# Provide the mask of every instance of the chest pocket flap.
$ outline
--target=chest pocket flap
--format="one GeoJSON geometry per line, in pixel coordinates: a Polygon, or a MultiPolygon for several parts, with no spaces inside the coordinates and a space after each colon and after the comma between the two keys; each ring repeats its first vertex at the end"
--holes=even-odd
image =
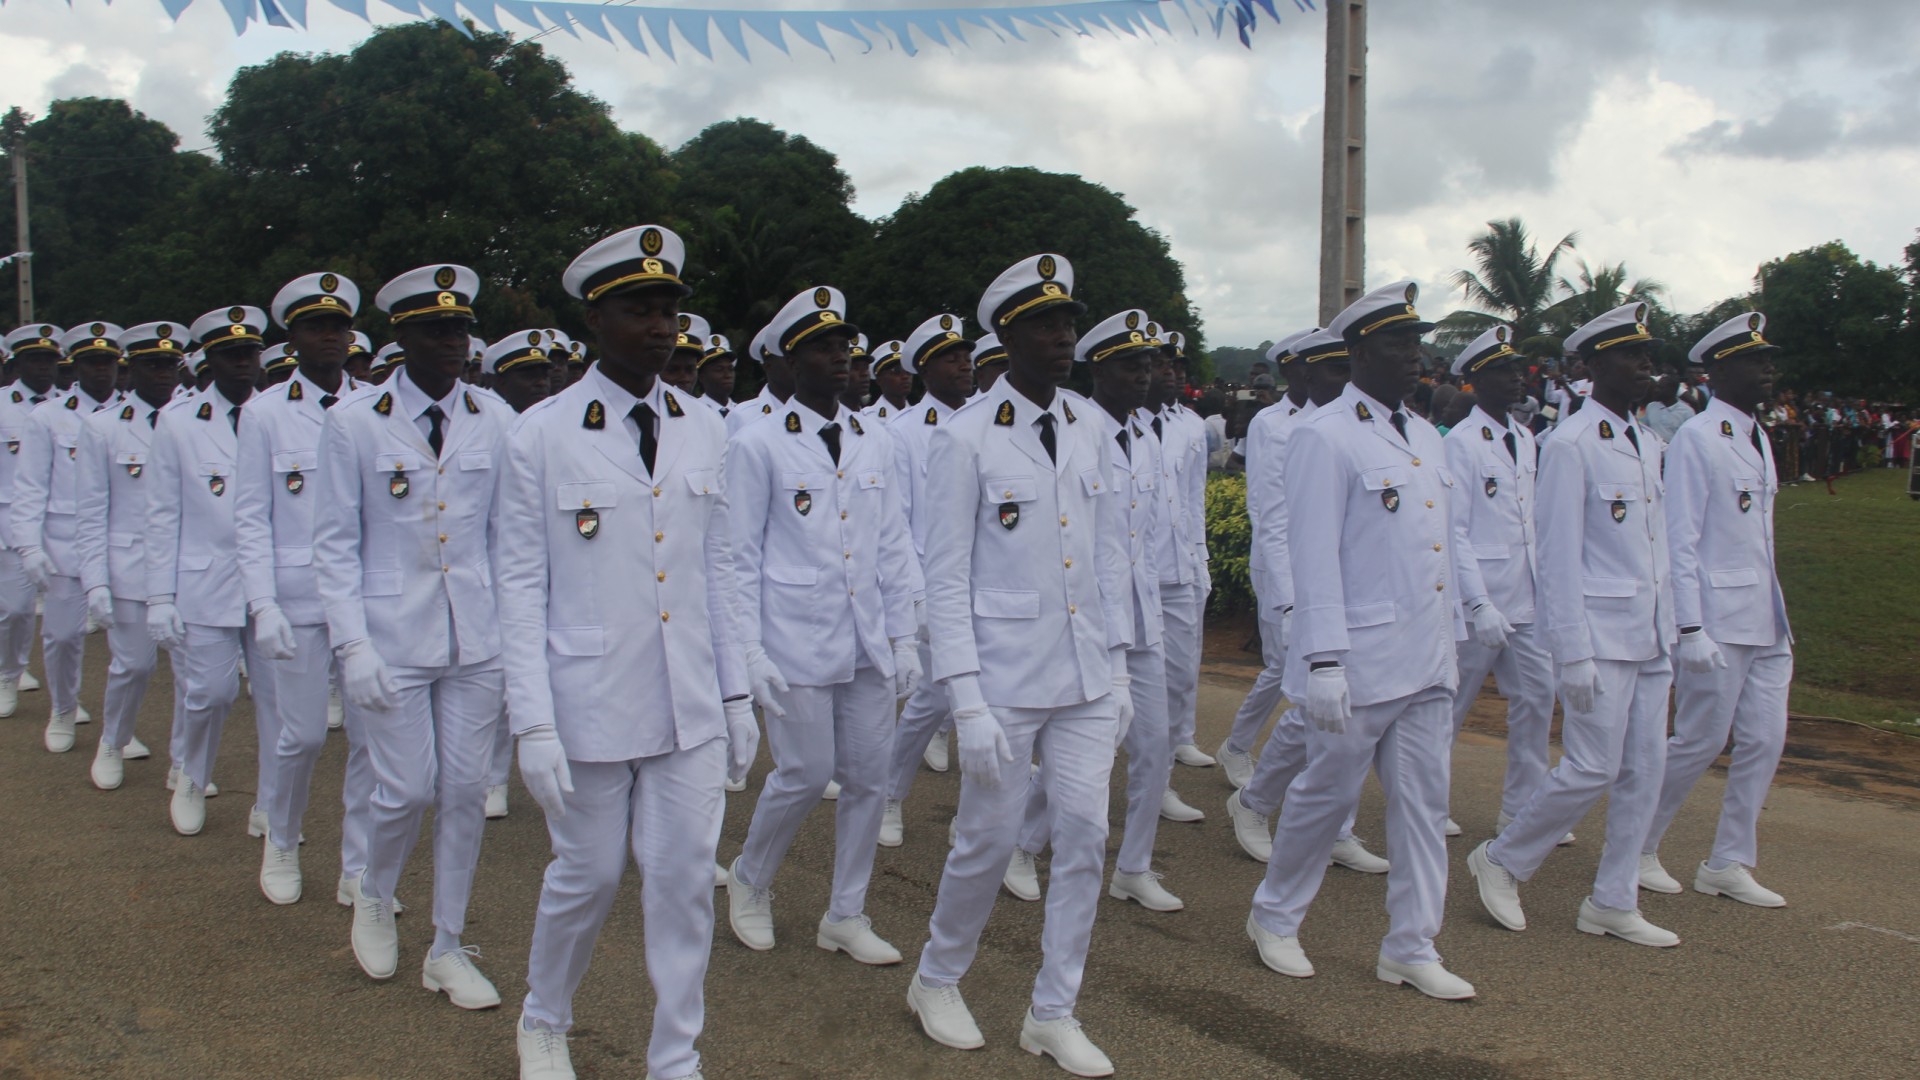
{"type": "Polygon", "coordinates": [[[1739,476],[1732,479],[1734,490],[1738,492],[1755,492],[1763,490],[1763,484],[1756,477],[1739,476]]]}
{"type": "Polygon", "coordinates": [[[715,470],[707,469],[695,469],[687,471],[685,475],[691,494],[705,496],[714,494],[717,486],[717,474],[715,470]]]}
{"type": "Polygon", "coordinates": [[[1641,489],[1638,481],[1609,482],[1604,481],[1596,484],[1595,491],[1596,497],[1605,502],[1617,501],[1631,503],[1639,501],[1641,497],[1641,489]]]}
{"type": "Polygon", "coordinates": [[[116,454],[114,463],[122,465],[144,465],[147,461],[147,454],[143,451],[121,451],[116,454]]]}
{"type": "Polygon", "coordinates": [[[384,452],[377,455],[374,460],[374,466],[377,471],[385,473],[417,471],[422,468],[422,460],[417,454],[405,451],[399,452],[384,452]]]}
{"type": "Polygon", "coordinates": [[[480,451],[461,453],[459,461],[459,467],[461,471],[488,470],[492,468],[493,456],[490,452],[480,451]]]}
{"type": "Polygon", "coordinates": [[[1371,491],[1379,491],[1406,486],[1411,478],[1408,470],[1400,466],[1385,467],[1363,470],[1360,475],[1360,480],[1364,489],[1371,491]]]}
{"type": "Polygon", "coordinates": [[[1087,469],[1081,471],[1080,476],[1086,494],[1090,496],[1097,496],[1105,492],[1107,485],[1102,479],[1098,469],[1087,469]]]}
{"type": "Polygon", "coordinates": [[[582,509],[612,507],[617,505],[617,488],[611,481],[562,482],[557,488],[556,508],[562,511],[574,511],[582,509]]]}
{"type": "Polygon", "coordinates": [[[984,477],[982,484],[983,500],[988,503],[997,504],[1009,502],[1020,503],[1036,501],[1038,497],[1036,480],[1031,476],[984,477]]]}
{"type": "Polygon", "coordinates": [[[305,472],[315,470],[318,463],[317,450],[307,449],[305,450],[275,451],[272,457],[272,472],[279,473],[305,472]]]}
{"type": "Polygon", "coordinates": [[[858,487],[862,489],[881,489],[887,486],[884,470],[869,470],[858,475],[858,487]]]}
{"type": "Polygon", "coordinates": [[[805,471],[786,471],[781,474],[781,485],[784,491],[825,491],[831,487],[831,476],[825,472],[805,471]]]}

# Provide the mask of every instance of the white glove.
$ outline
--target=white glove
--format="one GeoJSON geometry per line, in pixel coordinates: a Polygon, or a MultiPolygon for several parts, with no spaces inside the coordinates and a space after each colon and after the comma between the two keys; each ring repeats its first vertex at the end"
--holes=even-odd
{"type": "Polygon", "coordinates": [[[1475,643],[1486,649],[1500,649],[1505,647],[1513,626],[1491,602],[1483,601],[1481,605],[1473,610],[1471,622],[1471,635],[1475,643]]]}
{"type": "Polygon", "coordinates": [[[174,604],[172,594],[151,598],[148,603],[147,624],[150,636],[157,644],[170,648],[178,647],[184,639],[184,624],[174,604]]]}
{"type": "Polygon", "coordinates": [[[1318,730],[1333,734],[1343,734],[1352,713],[1348,683],[1342,666],[1336,664],[1309,670],[1307,696],[1304,708],[1308,719],[1318,730]]]}
{"type": "Polygon", "coordinates": [[[986,788],[1000,787],[1002,768],[1013,761],[1013,755],[1003,729],[984,702],[975,675],[954,676],[947,684],[954,707],[953,721],[958,740],[960,763],[963,776],[986,788]]]}
{"type": "Polygon", "coordinates": [[[1293,606],[1288,606],[1281,611],[1281,638],[1280,645],[1283,651],[1291,645],[1291,626],[1293,619],[1293,606]]]}
{"type": "Polygon", "coordinates": [[[1699,628],[1680,633],[1679,642],[1679,658],[1683,669],[1690,673],[1701,674],[1728,667],[1722,652],[1714,641],[1699,628]]]}
{"type": "Polygon", "coordinates": [[[1600,688],[1598,669],[1591,658],[1563,665],[1559,669],[1559,693],[1566,708],[1579,713],[1592,713],[1600,688]]]}
{"type": "Polygon", "coordinates": [[[788,692],[790,688],[787,681],[767,655],[764,649],[757,641],[744,646],[743,651],[752,698],[769,717],[782,718],[786,715],[784,709],[778,702],[774,695],[788,692]]]}
{"type": "Polygon", "coordinates": [[[257,610],[253,611],[255,643],[271,660],[292,660],[297,652],[293,628],[277,604],[269,599],[258,602],[257,610]]]}
{"type": "Polygon", "coordinates": [[[54,564],[40,547],[26,547],[19,549],[23,572],[35,590],[43,591],[49,586],[51,579],[55,574],[54,564]]]}
{"type": "Polygon", "coordinates": [[[367,639],[357,639],[338,649],[339,682],[348,702],[359,708],[385,712],[393,707],[396,690],[386,665],[367,639]]]}
{"type": "Polygon", "coordinates": [[[1123,744],[1135,718],[1135,709],[1131,691],[1131,678],[1126,665],[1126,649],[1114,649],[1110,651],[1111,671],[1110,681],[1111,691],[1116,701],[1118,721],[1114,747],[1118,748],[1123,744]]]}
{"type": "Polygon", "coordinates": [[[729,744],[729,757],[727,775],[729,784],[738,785],[744,781],[756,755],[759,743],[759,731],[750,699],[744,697],[722,702],[729,744]]]}
{"type": "Polygon", "coordinates": [[[566,811],[564,795],[574,793],[570,770],[562,743],[552,725],[541,725],[518,735],[518,757],[522,778],[530,794],[548,816],[555,819],[564,817],[566,811]]]}
{"type": "Polygon", "coordinates": [[[113,600],[110,590],[107,586],[96,586],[87,591],[87,632],[112,625],[113,619],[113,600]]]}
{"type": "Polygon", "coordinates": [[[924,675],[919,661],[916,638],[898,638],[892,642],[893,656],[896,669],[894,680],[894,690],[896,698],[905,698],[912,694],[924,675]]]}

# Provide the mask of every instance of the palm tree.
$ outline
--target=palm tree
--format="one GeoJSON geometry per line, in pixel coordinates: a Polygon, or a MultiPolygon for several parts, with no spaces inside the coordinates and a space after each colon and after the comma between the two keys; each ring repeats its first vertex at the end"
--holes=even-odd
{"type": "Polygon", "coordinates": [[[1467,301],[1481,310],[1458,310],[1439,320],[1435,341],[1441,348],[1456,349],[1501,321],[1513,325],[1514,337],[1524,352],[1529,341],[1544,334],[1543,314],[1551,307],[1558,282],[1554,273],[1560,256],[1574,249],[1578,234],[1570,232],[1542,256],[1521,218],[1487,222],[1487,231],[1469,240],[1468,249],[1476,265],[1476,270],[1457,270],[1452,277],[1453,286],[1462,290],[1467,301]]]}
{"type": "Polygon", "coordinates": [[[1612,309],[1631,303],[1646,303],[1651,308],[1649,322],[1659,322],[1655,332],[1670,331],[1667,325],[1671,318],[1664,305],[1667,286],[1656,278],[1629,279],[1624,263],[1594,267],[1581,260],[1577,277],[1558,282],[1566,297],[1541,314],[1542,320],[1556,334],[1563,337],[1589,320],[1612,309]]]}

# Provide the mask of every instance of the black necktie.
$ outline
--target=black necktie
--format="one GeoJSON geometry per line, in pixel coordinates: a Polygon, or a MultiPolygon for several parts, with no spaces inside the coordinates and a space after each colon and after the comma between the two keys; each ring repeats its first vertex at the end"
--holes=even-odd
{"type": "Polygon", "coordinates": [[[1638,438],[1636,429],[1629,424],[1625,429],[1625,434],[1628,440],[1634,447],[1636,454],[1640,449],[1640,443],[1638,438]]]}
{"type": "Polygon", "coordinates": [[[230,408],[228,412],[228,417],[232,428],[236,434],[241,411],[241,407],[236,405],[230,408]]]}
{"type": "Polygon", "coordinates": [[[650,475],[653,471],[657,448],[657,439],[654,429],[656,413],[649,404],[643,402],[636,405],[628,414],[636,423],[639,430],[639,449],[640,455],[650,475]]]}
{"type": "Polygon", "coordinates": [[[33,395],[30,399],[31,403],[36,405],[44,402],[47,400],[47,396],[42,394],[43,395],[33,395]]]}
{"type": "Polygon", "coordinates": [[[1130,463],[1131,460],[1131,450],[1129,434],[1127,430],[1123,427],[1115,436],[1125,456],[1130,463]]]}
{"type": "Polygon", "coordinates": [[[831,422],[819,429],[819,434],[826,446],[830,455],[837,465],[840,461],[841,452],[840,441],[840,427],[837,423],[831,422]]]}
{"type": "Polygon", "coordinates": [[[1407,433],[1406,418],[1405,414],[1397,410],[1390,415],[1390,421],[1403,440],[1407,440],[1407,433]]]}
{"type": "Polygon", "coordinates": [[[326,394],[319,399],[324,409],[331,409],[339,400],[337,395],[331,394],[326,394]]]}
{"type": "Polygon", "coordinates": [[[431,425],[426,439],[437,458],[441,452],[444,436],[443,431],[444,413],[436,403],[429,406],[425,413],[431,425]]]}
{"type": "Polygon", "coordinates": [[[1756,452],[1760,454],[1763,461],[1765,460],[1766,454],[1765,450],[1762,444],[1762,438],[1759,424],[1756,422],[1750,430],[1752,441],[1756,452]]]}
{"type": "Polygon", "coordinates": [[[1157,414],[1151,421],[1151,427],[1157,440],[1163,439],[1163,430],[1161,418],[1157,414]]]}
{"type": "Polygon", "coordinates": [[[1043,412],[1038,419],[1040,440],[1049,457],[1050,461],[1057,464],[1057,448],[1054,430],[1054,416],[1049,412],[1043,412]]]}
{"type": "Polygon", "coordinates": [[[1510,429],[1503,437],[1504,444],[1509,453],[1511,459],[1517,464],[1517,442],[1516,437],[1510,429]]]}

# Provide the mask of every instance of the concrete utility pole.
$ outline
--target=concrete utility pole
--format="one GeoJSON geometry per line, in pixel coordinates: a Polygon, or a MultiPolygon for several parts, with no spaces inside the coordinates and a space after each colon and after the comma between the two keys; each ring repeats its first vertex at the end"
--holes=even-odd
{"type": "Polygon", "coordinates": [[[1327,15],[1319,305],[1319,318],[1322,326],[1363,293],[1365,244],[1365,95],[1367,6],[1365,0],[1332,0],[1325,4],[1327,15]]]}
{"type": "Polygon", "coordinates": [[[16,251],[24,253],[14,261],[17,269],[18,309],[17,325],[24,325],[34,320],[31,260],[25,253],[31,251],[28,202],[28,185],[24,139],[11,147],[12,175],[15,192],[16,226],[16,251]]]}

